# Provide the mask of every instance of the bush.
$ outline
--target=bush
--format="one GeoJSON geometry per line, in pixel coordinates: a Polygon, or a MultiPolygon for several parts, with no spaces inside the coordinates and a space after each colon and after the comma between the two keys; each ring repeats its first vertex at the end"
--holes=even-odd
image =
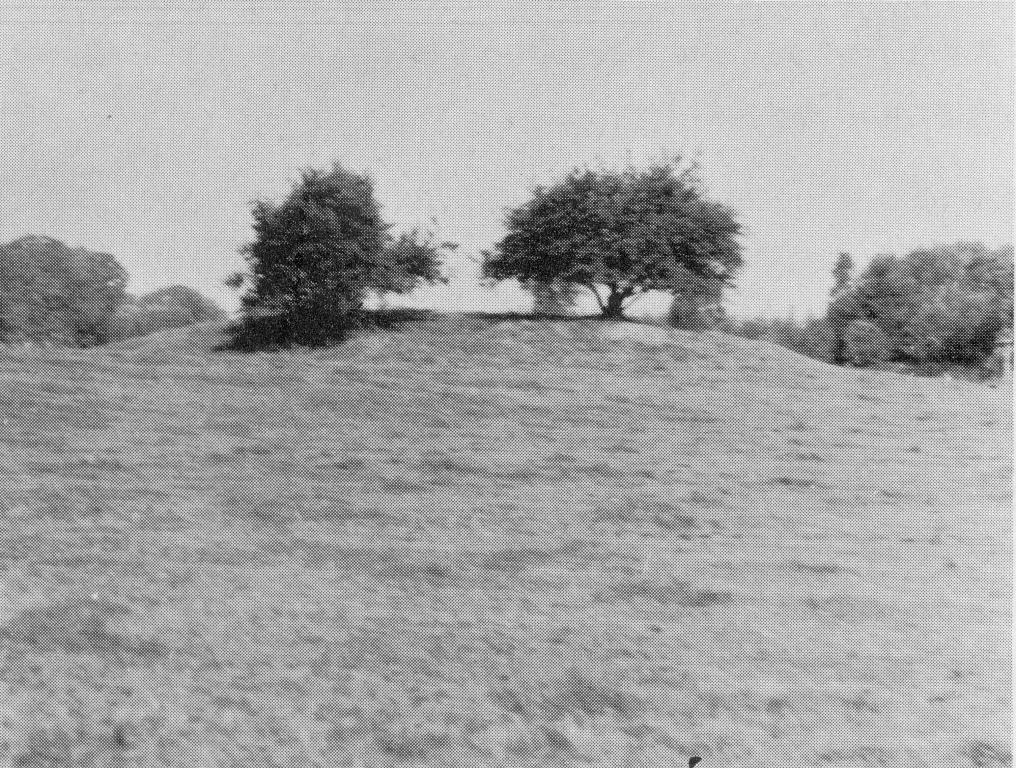
{"type": "Polygon", "coordinates": [[[834,362],[851,362],[847,347],[846,331],[856,322],[865,321],[878,327],[885,338],[884,359],[913,366],[951,364],[977,367],[985,365],[992,354],[999,332],[1012,325],[1013,266],[1011,245],[992,251],[977,243],[962,243],[912,251],[904,257],[881,256],[872,261],[860,276],[841,287],[835,294],[827,312],[827,319],[834,332],[834,362]]]}
{"type": "Polygon", "coordinates": [[[240,346],[248,343],[321,345],[343,340],[346,334],[362,322],[364,300],[367,290],[402,293],[410,290],[422,280],[439,280],[439,251],[450,244],[435,244],[431,235],[414,231],[394,239],[383,220],[370,178],[349,172],[336,163],[329,171],[306,170],[283,203],[257,202],[253,208],[255,240],[244,249],[250,269],[249,274],[229,278],[228,284],[249,286],[243,297],[243,320],[237,325],[236,340],[240,346]],[[277,339],[266,338],[268,332],[281,334],[277,339]]]}
{"type": "Polygon", "coordinates": [[[537,315],[566,315],[571,311],[575,303],[577,292],[573,286],[565,283],[557,282],[534,281],[528,287],[533,296],[533,313],[537,315]]]}
{"type": "Polygon", "coordinates": [[[893,352],[892,342],[888,335],[876,324],[865,320],[855,320],[847,327],[844,338],[845,351],[848,360],[854,365],[860,367],[866,367],[879,364],[889,360],[893,352]]]}
{"type": "Polygon", "coordinates": [[[112,255],[68,246],[52,237],[26,236],[0,247],[0,341],[7,343],[32,342],[46,344],[89,346],[107,341],[112,317],[125,299],[126,270],[112,255]]]}

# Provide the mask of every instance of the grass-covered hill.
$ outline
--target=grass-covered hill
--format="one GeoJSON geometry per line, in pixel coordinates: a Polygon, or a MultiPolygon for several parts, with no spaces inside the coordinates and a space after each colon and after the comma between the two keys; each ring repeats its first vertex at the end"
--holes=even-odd
{"type": "Polygon", "coordinates": [[[362,335],[335,349],[248,354],[214,352],[216,325],[176,329],[94,350],[4,350],[0,359],[0,766],[681,766],[696,753],[710,766],[980,766],[1009,764],[1011,416],[1004,392],[973,384],[838,369],[759,342],[631,324],[451,317],[424,319],[362,335]]]}

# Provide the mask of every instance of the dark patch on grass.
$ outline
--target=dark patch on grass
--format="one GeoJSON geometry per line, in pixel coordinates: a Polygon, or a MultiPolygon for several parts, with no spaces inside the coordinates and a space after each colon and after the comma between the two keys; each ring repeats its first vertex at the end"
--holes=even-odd
{"type": "Polygon", "coordinates": [[[333,505],[327,507],[305,511],[300,514],[302,519],[310,522],[343,523],[364,525],[370,523],[386,526],[395,526],[407,523],[406,517],[381,508],[359,508],[341,505],[333,505]]]}
{"type": "Polygon", "coordinates": [[[724,506],[724,502],[720,499],[697,490],[693,490],[682,500],[686,503],[701,507],[712,508],[724,506]]]}
{"type": "Polygon", "coordinates": [[[999,746],[980,741],[973,741],[965,745],[961,753],[975,768],[987,768],[992,766],[1007,767],[1012,765],[1012,752],[1003,746],[999,746]]]}
{"type": "Polygon", "coordinates": [[[407,480],[400,478],[384,478],[379,481],[377,486],[379,490],[392,494],[420,494],[425,493],[431,490],[430,486],[419,481],[407,480]]]}
{"type": "Polygon", "coordinates": [[[27,609],[0,628],[0,637],[33,653],[40,655],[56,652],[93,655],[101,657],[142,663],[166,656],[167,648],[162,642],[109,631],[107,624],[112,618],[127,616],[131,612],[127,606],[100,600],[82,599],[27,609]]]}
{"type": "Polygon", "coordinates": [[[823,463],[827,460],[821,455],[814,452],[794,452],[796,453],[785,454],[785,457],[798,461],[805,461],[819,463],[823,463]]]}
{"type": "Polygon", "coordinates": [[[533,548],[515,548],[500,550],[488,553],[480,557],[479,562],[480,567],[486,570],[505,573],[517,573],[564,558],[572,558],[584,552],[587,545],[580,541],[570,541],[559,547],[539,549],[533,548]]]}
{"type": "Polygon", "coordinates": [[[428,760],[433,754],[446,748],[451,743],[451,735],[441,732],[434,732],[406,727],[401,727],[396,730],[392,729],[390,723],[377,717],[369,722],[368,731],[379,751],[395,762],[407,762],[422,763],[428,760]]]}
{"type": "Polygon", "coordinates": [[[553,751],[575,753],[575,748],[570,739],[558,730],[554,728],[545,727],[543,730],[547,746],[553,751]]]}
{"type": "Polygon", "coordinates": [[[764,707],[767,714],[774,717],[784,717],[787,711],[793,708],[791,704],[788,700],[781,698],[774,697],[767,700],[764,707]]]}
{"type": "Polygon", "coordinates": [[[596,718],[613,711],[619,717],[630,720],[645,713],[648,708],[646,702],[622,689],[614,688],[573,668],[563,676],[550,680],[542,691],[521,691],[513,687],[502,686],[488,691],[490,698],[501,708],[530,722],[545,717],[554,722],[571,717],[580,720],[584,717],[596,718]]]}
{"type": "Polygon", "coordinates": [[[605,448],[605,451],[616,454],[637,454],[640,452],[638,447],[629,443],[616,443],[605,448]]]}
{"type": "Polygon", "coordinates": [[[879,710],[876,704],[871,701],[864,695],[860,695],[849,698],[842,698],[840,702],[847,708],[860,713],[877,714],[879,710]]]}
{"type": "Polygon", "coordinates": [[[225,514],[229,519],[241,521],[255,526],[276,529],[287,529],[289,524],[292,520],[292,515],[284,509],[282,500],[274,499],[255,494],[246,495],[231,495],[226,497],[223,505],[225,514]]]}
{"type": "Polygon", "coordinates": [[[783,476],[770,479],[768,484],[780,486],[804,489],[820,487],[828,487],[823,484],[813,480],[801,478],[796,478],[783,476]]]}
{"type": "Polygon", "coordinates": [[[595,511],[592,517],[592,523],[637,524],[647,521],[651,522],[662,530],[677,531],[697,528],[698,524],[692,516],[685,514],[681,508],[654,498],[633,498],[629,497],[609,506],[602,506],[595,511]]]}
{"type": "Polygon", "coordinates": [[[653,516],[652,520],[654,524],[662,530],[671,531],[694,529],[698,528],[698,524],[694,517],[673,510],[666,513],[658,513],[653,516]]]}
{"type": "Polygon", "coordinates": [[[103,723],[98,730],[79,730],[73,734],[59,728],[31,730],[27,735],[23,751],[16,755],[11,764],[13,768],[91,768],[95,766],[122,765],[131,751],[134,738],[133,729],[128,723],[103,723]]]}
{"type": "Polygon", "coordinates": [[[643,580],[625,582],[611,586],[610,592],[618,599],[632,602],[655,603],[664,606],[674,606],[702,608],[729,603],[733,600],[731,593],[706,589],[694,589],[688,582],[678,581],[659,582],[648,578],[643,580]]]}
{"type": "Polygon", "coordinates": [[[449,563],[433,560],[393,559],[385,562],[378,562],[374,571],[378,579],[388,583],[416,586],[425,585],[435,588],[452,586],[462,578],[461,572],[449,563]]]}
{"type": "Polygon", "coordinates": [[[791,570],[807,572],[818,575],[834,575],[854,572],[852,570],[836,564],[824,563],[807,563],[796,560],[787,562],[786,567],[791,570]]]}
{"type": "Polygon", "coordinates": [[[596,718],[612,711],[622,718],[630,719],[646,713],[647,707],[645,701],[623,690],[611,687],[576,670],[571,670],[568,674],[554,682],[551,693],[540,702],[539,708],[546,713],[551,720],[559,720],[569,716],[580,714],[596,718]]]}

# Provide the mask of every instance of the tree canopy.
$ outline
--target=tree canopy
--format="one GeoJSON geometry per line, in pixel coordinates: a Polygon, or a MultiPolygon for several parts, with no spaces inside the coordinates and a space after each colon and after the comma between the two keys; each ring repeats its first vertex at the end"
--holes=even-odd
{"type": "Polygon", "coordinates": [[[738,238],[740,228],[731,209],[706,197],[696,168],[681,168],[679,162],[655,164],[644,171],[630,168],[620,171],[575,170],[557,184],[536,188],[528,201],[508,213],[506,221],[507,234],[484,259],[484,275],[495,280],[517,278],[524,284],[570,284],[586,288],[593,293],[605,317],[623,317],[626,308],[648,291],[665,291],[676,295],[707,280],[728,285],[743,262],[738,238]]]}
{"type": "Polygon", "coordinates": [[[945,362],[969,365],[982,364],[993,352],[997,335],[1003,328],[1012,326],[1013,266],[1012,246],[991,251],[980,243],[962,243],[915,250],[902,257],[883,255],[871,261],[864,271],[844,289],[835,294],[827,312],[827,319],[836,332],[841,354],[848,329],[860,321],[877,326],[886,359],[910,362],[945,362]]]}
{"type": "Polygon", "coordinates": [[[7,343],[31,342],[64,345],[90,346],[108,341],[110,319],[124,300],[128,272],[111,254],[70,247],[54,238],[28,235],[0,247],[0,341],[7,343]]]}
{"type": "Polygon", "coordinates": [[[432,235],[415,230],[394,238],[383,218],[371,180],[335,164],[328,170],[305,170],[287,198],[279,204],[260,200],[253,205],[255,240],[243,249],[250,268],[249,275],[230,278],[230,285],[249,285],[242,302],[248,322],[267,315],[277,317],[278,341],[318,344],[341,339],[361,313],[366,290],[404,293],[423,281],[439,280],[439,252],[449,244],[435,243],[432,235]]]}

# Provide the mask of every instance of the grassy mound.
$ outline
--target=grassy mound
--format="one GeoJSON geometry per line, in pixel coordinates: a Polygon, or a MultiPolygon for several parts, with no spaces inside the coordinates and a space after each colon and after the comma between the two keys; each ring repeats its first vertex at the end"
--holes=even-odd
{"type": "Polygon", "coordinates": [[[1008,765],[1011,417],[1003,396],[980,385],[838,369],[759,342],[638,325],[465,316],[423,318],[357,336],[338,348],[250,354],[212,352],[221,337],[218,326],[189,327],[93,350],[5,350],[0,359],[4,417],[0,424],[0,761],[23,765],[470,765],[683,765],[690,754],[705,755],[705,765],[1008,765]]]}

